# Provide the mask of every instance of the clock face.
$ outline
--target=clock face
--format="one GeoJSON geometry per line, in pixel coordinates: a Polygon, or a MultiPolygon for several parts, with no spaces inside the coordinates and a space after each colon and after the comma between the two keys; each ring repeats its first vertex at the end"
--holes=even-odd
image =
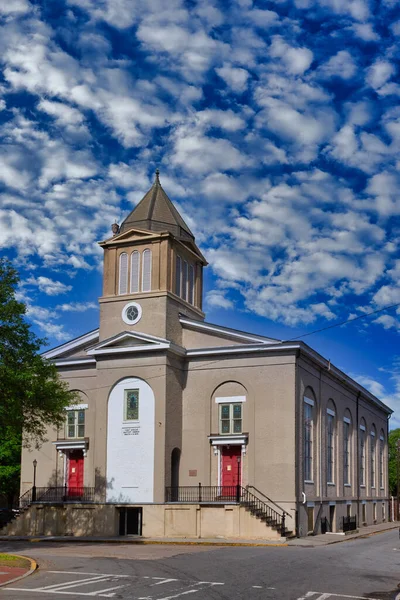
{"type": "Polygon", "coordinates": [[[129,325],[133,325],[139,321],[142,315],[142,310],[141,305],[135,302],[131,302],[124,306],[122,313],[122,318],[125,323],[129,325]]]}

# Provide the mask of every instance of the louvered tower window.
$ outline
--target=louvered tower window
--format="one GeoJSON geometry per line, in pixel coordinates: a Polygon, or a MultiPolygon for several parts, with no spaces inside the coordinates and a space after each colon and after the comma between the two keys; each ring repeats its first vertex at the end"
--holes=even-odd
{"type": "Polygon", "coordinates": [[[194,267],[193,265],[189,265],[189,271],[188,292],[188,302],[192,304],[194,304],[194,280],[195,282],[194,275],[194,267]]]}
{"type": "Polygon", "coordinates": [[[182,278],[182,298],[187,301],[187,291],[188,271],[188,263],[185,261],[183,261],[182,278]]]}
{"type": "Polygon", "coordinates": [[[140,255],[138,251],[134,251],[131,255],[131,274],[130,289],[131,293],[139,292],[139,277],[140,259],[140,255]]]}
{"type": "Polygon", "coordinates": [[[152,260],[152,253],[150,249],[143,250],[142,261],[142,291],[146,292],[151,290],[151,282],[152,260]]]}
{"type": "Polygon", "coordinates": [[[119,294],[127,294],[128,290],[128,256],[125,252],[120,255],[119,268],[119,294]]]}
{"type": "Polygon", "coordinates": [[[180,257],[176,255],[176,274],[175,287],[175,291],[176,295],[180,296],[181,294],[181,264],[182,262],[180,257]]]}

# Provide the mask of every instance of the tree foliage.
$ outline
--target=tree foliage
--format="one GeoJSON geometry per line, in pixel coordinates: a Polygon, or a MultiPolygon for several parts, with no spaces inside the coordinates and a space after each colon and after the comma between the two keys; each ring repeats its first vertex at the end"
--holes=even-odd
{"type": "Polygon", "coordinates": [[[15,298],[15,293],[19,280],[17,272],[6,259],[0,259],[0,440],[2,444],[23,434],[24,443],[39,445],[45,438],[48,426],[61,427],[65,417],[64,409],[76,400],[76,395],[68,389],[67,384],[60,379],[55,366],[41,357],[39,351],[45,340],[39,339],[31,330],[25,319],[26,306],[15,298]]]}
{"type": "MultiPolygon", "coordinates": [[[[400,428],[393,430],[389,432],[388,446],[389,450],[389,485],[390,495],[397,496],[397,478],[398,460],[400,461],[400,451],[398,454],[397,447],[397,443],[400,438],[400,428]]],[[[399,470],[400,468],[400,463],[399,464],[399,470]]],[[[400,477],[400,470],[399,475],[400,477]]]]}

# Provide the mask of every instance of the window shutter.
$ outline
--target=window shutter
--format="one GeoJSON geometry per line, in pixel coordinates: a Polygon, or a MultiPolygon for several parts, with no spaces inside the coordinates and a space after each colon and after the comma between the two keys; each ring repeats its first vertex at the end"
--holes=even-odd
{"type": "Polygon", "coordinates": [[[139,292],[139,265],[140,255],[138,251],[134,251],[131,255],[131,280],[130,289],[131,293],[139,292]]]}
{"type": "Polygon", "coordinates": [[[151,291],[151,281],[152,253],[150,249],[146,249],[143,253],[142,264],[142,291],[151,291]]]}
{"type": "Polygon", "coordinates": [[[189,274],[188,295],[188,301],[189,303],[194,304],[194,269],[193,265],[189,265],[189,274]]]}
{"type": "Polygon", "coordinates": [[[128,291],[128,256],[126,253],[122,253],[120,256],[119,280],[119,294],[126,294],[128,291]]]}
{"type": "Polygon", "coordinates": [[[176,272],[175,287],[175,291],[176,295],[180,296],[181,294],[181,258],[178,256],[176,256],[176,272]]]}
{"type": "Polygon", "coordinates": [[[188,269],[188,264],[185,260],[183,263],[182,280],[182,298],[187,301],[187,289],[188,269]]]}

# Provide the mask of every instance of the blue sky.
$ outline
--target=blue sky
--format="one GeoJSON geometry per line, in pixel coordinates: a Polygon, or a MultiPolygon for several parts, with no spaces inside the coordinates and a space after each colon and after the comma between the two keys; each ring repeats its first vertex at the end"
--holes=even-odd
{"type": "MultiPolygon", "coordinates": [[[[400,301],[400,193],[400,98],[399,69],[400,3],[396,0],[272,0],[268,1],[120,0],[0,1],[0,252],[12,259],[22,275],[19,297],[27,303],[28,317],[37,333],[53,346],[98,326],[97,299],[101,292],[102,253],[96,242],[109,237],[111,224],[124,218],[151,185],[155,168],[160,167],[162,184],[190,226],[210,264],[205,281],[205,308],[208,320],[286,340],[400,301]]],[[[392,417],[392,425],[400,425],[400,310],[394,309],[303,339],[399,412],[392,417]]]]}

